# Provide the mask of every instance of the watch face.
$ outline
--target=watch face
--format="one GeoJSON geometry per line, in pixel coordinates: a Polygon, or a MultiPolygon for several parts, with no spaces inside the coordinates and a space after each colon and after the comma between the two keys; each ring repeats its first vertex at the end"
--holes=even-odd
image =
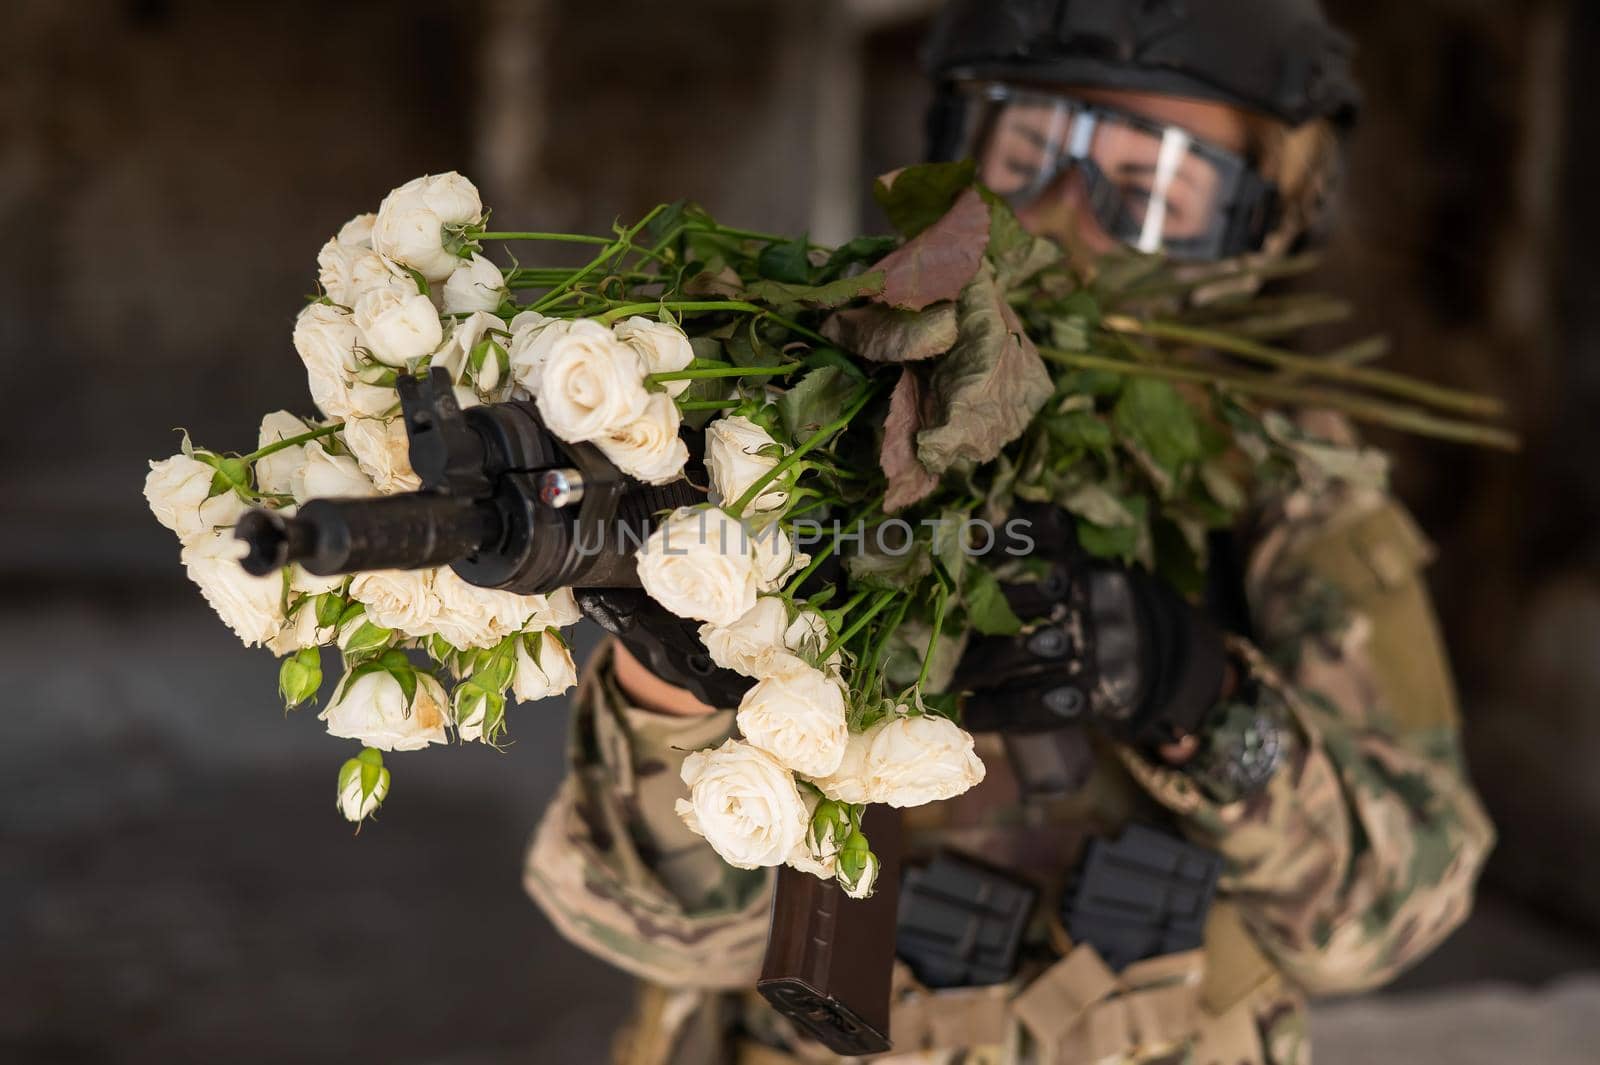
{"type": "Polygon", "coordinates": [[[1193,774],[1200,785],[1214,800],[1226,803],[1246,798],[1264,789],[1281,764],[1284,756],[1282,713],[1275,699],[1258,689],[1257,702],[1234,701],[1225,705],[1207,734],[1203,751],[1195,760],[1193,774]],[[1260,699],[1272,699],[1272,705],[1263,705],[1260,699]]]}

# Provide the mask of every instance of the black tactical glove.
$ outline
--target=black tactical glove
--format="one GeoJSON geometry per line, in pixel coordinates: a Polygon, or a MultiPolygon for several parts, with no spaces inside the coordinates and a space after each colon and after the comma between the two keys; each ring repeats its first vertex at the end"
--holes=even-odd
{"type": "Polygon", "coordinates": [[[631,654],[663,681],[687,690],[704,703],[717,708],[736,706],[755,681],[714,664],[698,636],[699,623],[672,614],[649,597],[641,588],[577,590],[575,597],[583,613],[618,638],[631,654]]]}
{"type": "Polygon", "coordinates": [[[975,731],[1036,732],[1092,722],[1117,739],[1148,749],[1201,731],[1222,693],[1227,662],[1221,632],[1210,619],[1150,574],[1089,559],[1078,549],[1070,518],[1056,507],[1040,506],[1028,513],[1038,556],[1050,562],[1050,572],[1039,582],[1005,586],[1013,611],[1024,620],[1045,619],[1021,636],[979,638],[968,645],[952,687],[970,691],[963,710],[964,725],[975,731]]]}

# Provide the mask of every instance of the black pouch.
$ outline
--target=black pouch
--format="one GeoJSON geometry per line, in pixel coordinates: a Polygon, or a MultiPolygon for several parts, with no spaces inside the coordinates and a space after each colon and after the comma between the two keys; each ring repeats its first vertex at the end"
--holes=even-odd
{"type": "Polygon", "coordinates": [[[1088,844],[1080,869],[1064,893],[1060,910],[1063,923],[1073,942],[1091,944],[1113,971],[1145,958],[1196,949],[1202,945],[1204,925],[1222,866],[1221,856],[1188,841],[1147,826],[1131,825],[1116,840],[1094,839],[1088,844]]]}
{"type": "Polygon", "coordinates": [[[908,869],[904,875],[896,931],[896,952],[924,985],[933,988],[991,985],[1009,980],[1016,971],[1021,940],[1030,919],[1038,891],[1025,882],[946,851],[925,867],[908,869]]]}

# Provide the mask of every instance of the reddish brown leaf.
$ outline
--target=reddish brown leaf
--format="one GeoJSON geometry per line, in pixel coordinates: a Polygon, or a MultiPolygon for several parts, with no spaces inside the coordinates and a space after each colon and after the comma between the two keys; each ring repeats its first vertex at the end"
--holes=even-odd
{"type": "Polygon", "coordinates": [[[822,326],[824,336],[863,358],[875,362],[910,362],[930,358],[948,351],[958,339],[957,320],[954,304],[945,304],[919,312],[900,310],[877,303],[834,313],[822,326]]]}
{"type": "Polygon", "coordinates": [[[916,455],[916,435],[925,423],[926,392],[914,370],[907,366],[904,370],[891,396],[889,409],[885,420],[881,464],[888,481],[884,505],[885,512],[895,513],[923,499],[937,487],[939,478],[924,467],[916,455]]]}
{"type": "Polygon", "coordinates": [[[975,274],[983,258],[989,239],[990,213],[976,190],[968,189],[958,197],[948,213],[878,263],[877,268],[885,273],[884,289],[880,301],[903,309],[920,310],[933,303],[955,299],[975,274]]]}

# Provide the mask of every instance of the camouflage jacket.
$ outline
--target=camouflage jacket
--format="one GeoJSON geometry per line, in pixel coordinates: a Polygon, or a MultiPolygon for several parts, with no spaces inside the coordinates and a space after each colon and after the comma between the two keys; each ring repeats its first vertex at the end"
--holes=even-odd
{"type": "MultiPolygon", "coordinates": [[[[1265,510],[1251,534],[1245,586],[1257,643],[1234,640],[1235,656],[1288,706],[1287,756],[1264,792],[1225,806],[1209,801],[1184,773],[1105,742],[1089,785],[1068,800],[1021,801],[998,740],[979,737],[989,777],[966,797],[908,813],[912,850],[936,843],[1023,868],[1059,869],[1073,858],[1067,843],[1135,819],[1169,824],[1224,856],[1224,871],[1201,951],[1156,958],[1112,975],[1089,947],[1057,941],[1059,961],[996,987],[930,991],[897,970],[890,1062],[1305,1062],[1304,995],[1376,987],[1430,950],[1464,919],[1493,834],[1461,764],[1454,693],[1440,636],[1420,577],[1430,548],[1400,507],[1379,491],[1332,482],[1296,494],[1265,510]]],[[[771,876],[729,868],[672,813],[684,753],[718,742],[734,729],[731,710],[695,720],[660,716],[633,707],[617,692],[603,651],[591,665],[577,696],[570,746],[571,773],[537,830],[526,865],[526,888],[567,938],[643,980],[635,1021],[617,1038],[618,1061],[770,1063],[841,1060],[800,1038],[750,990],[760,965],[767,929],[771,876]]]]}

